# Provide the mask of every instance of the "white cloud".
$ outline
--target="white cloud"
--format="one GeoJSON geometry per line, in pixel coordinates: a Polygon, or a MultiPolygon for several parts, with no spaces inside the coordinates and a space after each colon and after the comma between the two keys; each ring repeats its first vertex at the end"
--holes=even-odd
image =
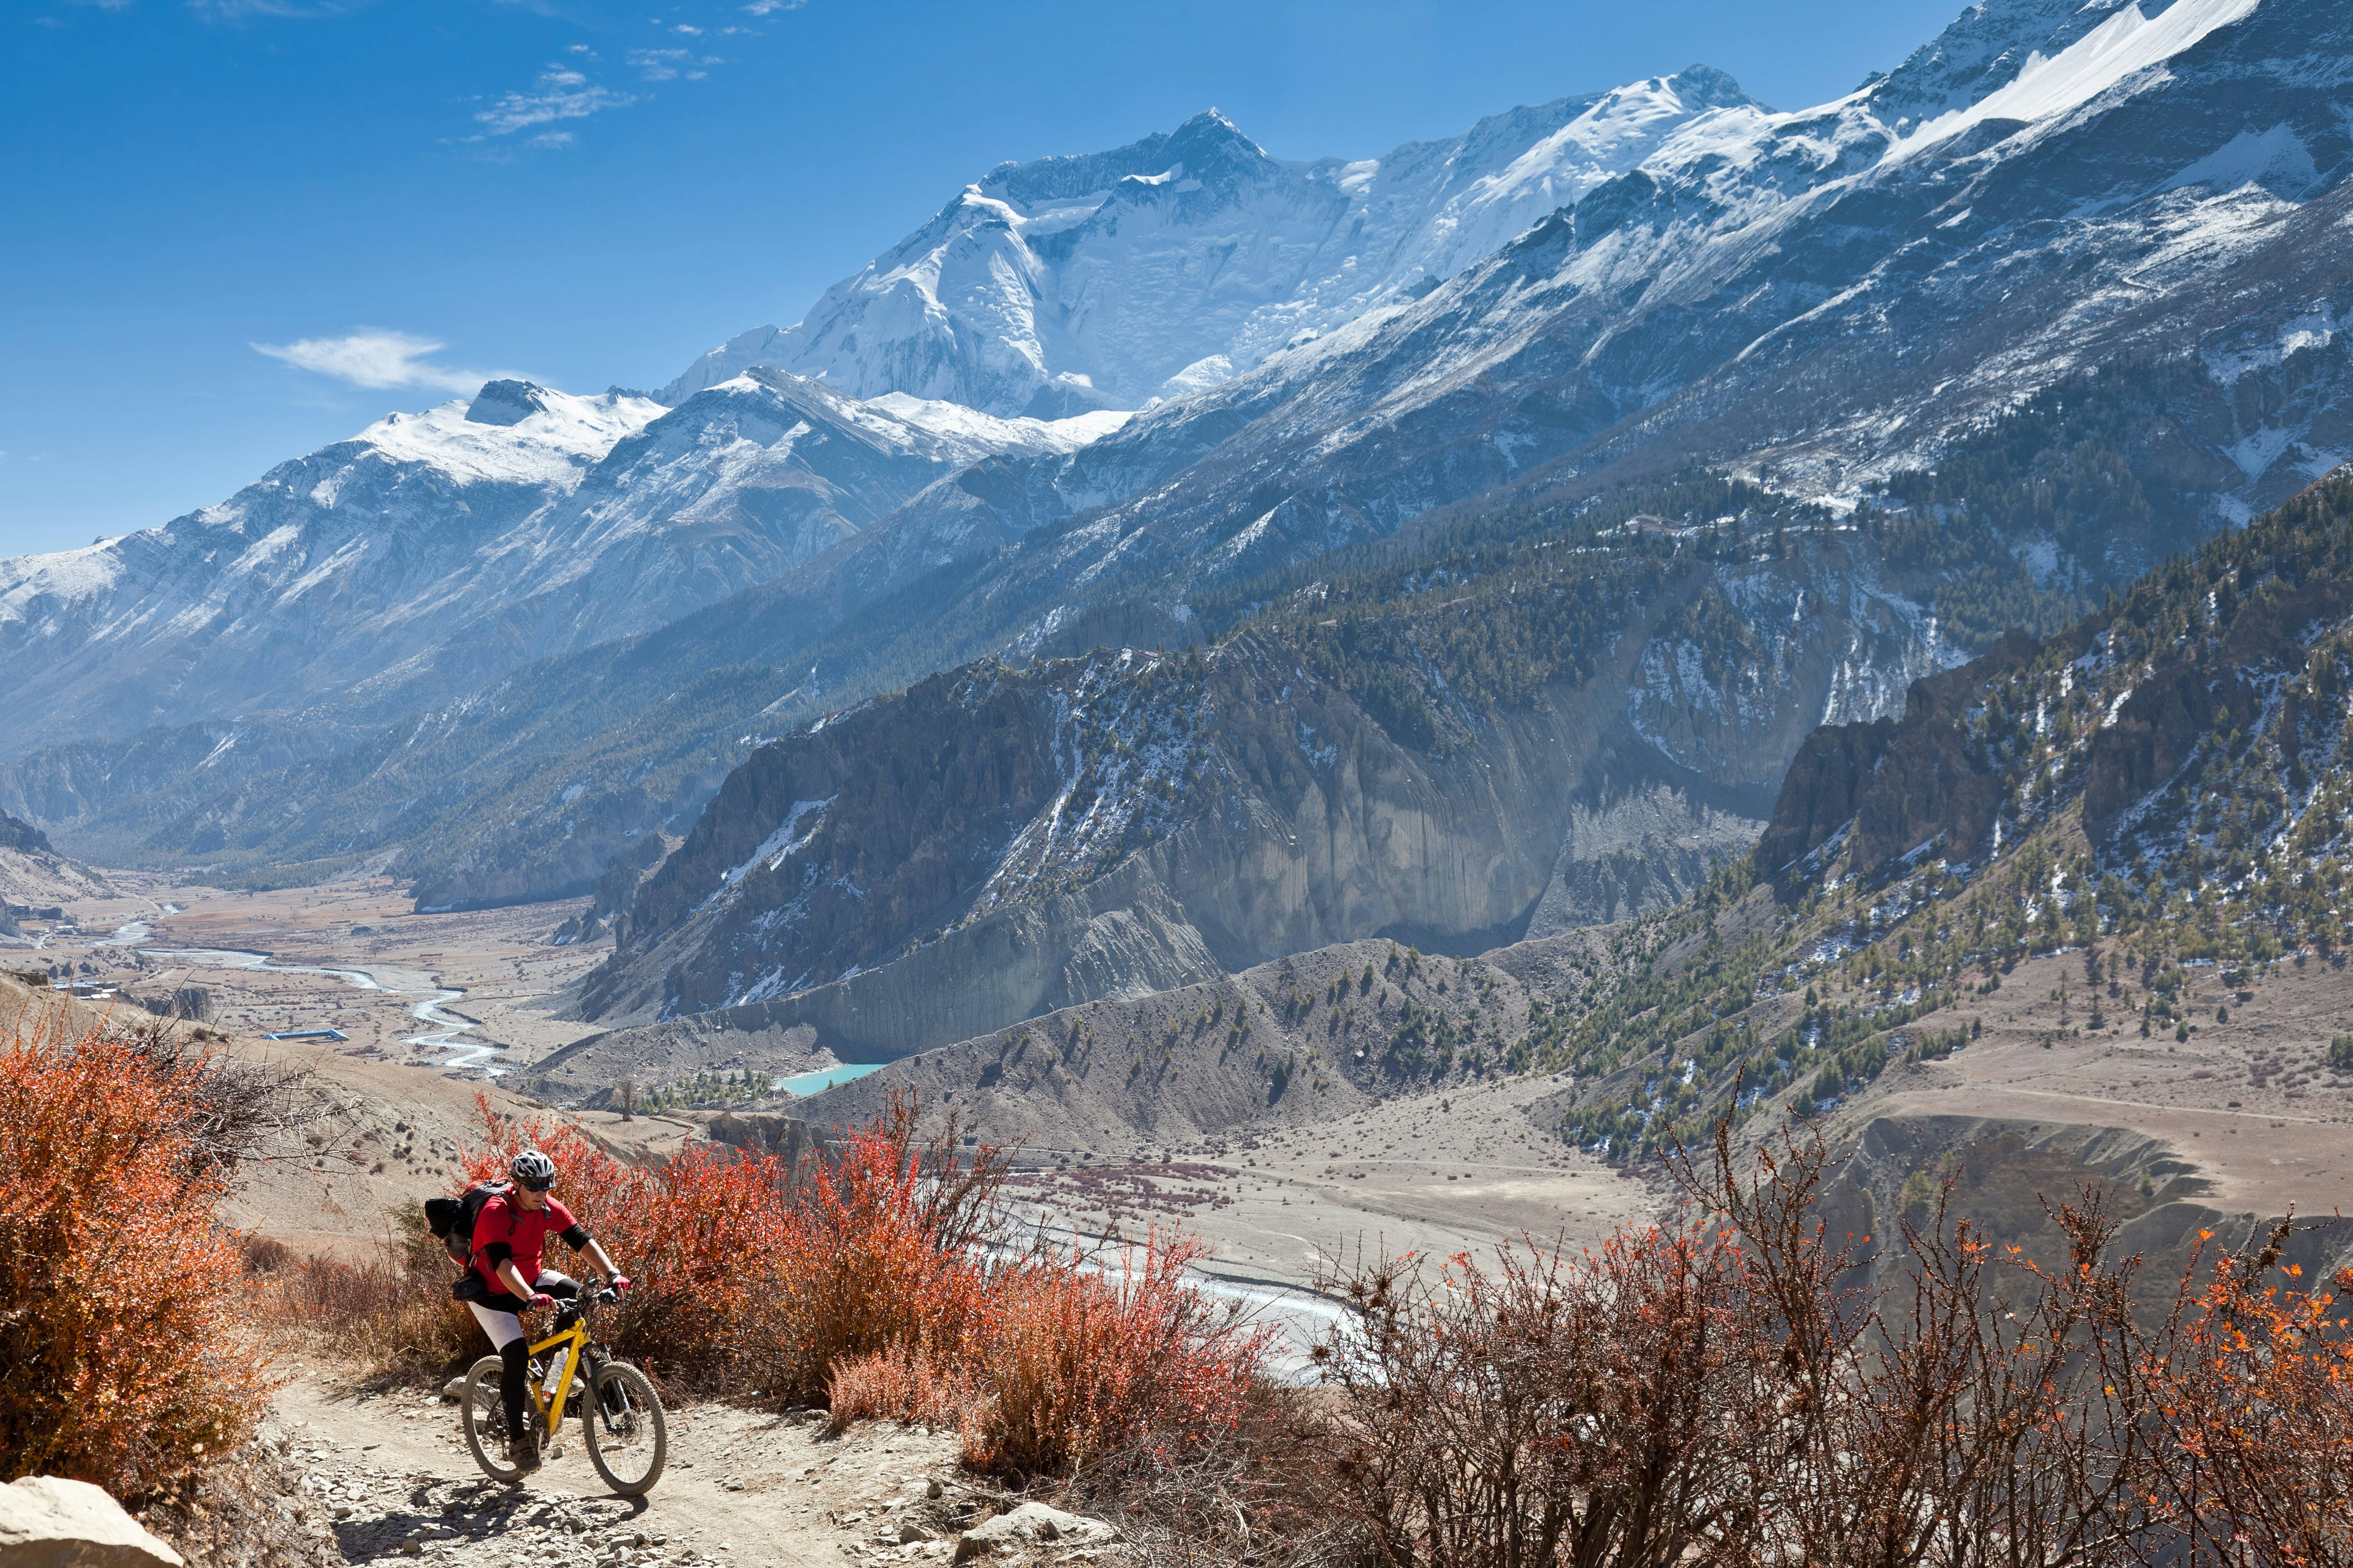
{"type": "Polygon", "coordinates": [[[343,337],[302,340],[282,345],[252,342],[254,350],[297,368],[337,378],[358,387],[375,389],[424,387],[470,394],[496,374],[451,368],[427,363],[426,356],[438,353],[445,345],[438,341],[396,331],[361,329],[343,337]]]}
{"type": "Polygon", "coordinates": [[[741,8],[745,12],[755,16],[765,16],[783,11],[799,9],[806,0],[751,0],[741,8]]]}
{"type": "Polygon", "coordinates": [[[687,48],[640,48],[628,51],[627,58],[629,64],[639,70],[641,79],[648,82],[663,82],[683,78],[689,80],[706,79],[708,73],[706,68],[723,63],[722,58],[714,55],[697,57],[687,48]]]}
{"type": "Polygon", "coordinates": [[[293,19],[313,19],[337,17],[365,8],[374,0],[189,0],[189,9],[216,20],[235,21],[256,16],[293,19]]]}
{"type": "Polygon", "coordinates": [[[608,109],[626,107],[636,101],[632,95],[613,91],[567,66],[554,65],[543,71],[530,90],[507,93],[491,107],[474,115],[491,135],[501,135],[564,120],[585,118],[608,109]]]}
{"type": "Polygon", "coordinates": [[[683,48],[634,49],[628,54],[628,63],[638,69],[642,81],[656,82],[675,79],[690,52],[683,48]]]}

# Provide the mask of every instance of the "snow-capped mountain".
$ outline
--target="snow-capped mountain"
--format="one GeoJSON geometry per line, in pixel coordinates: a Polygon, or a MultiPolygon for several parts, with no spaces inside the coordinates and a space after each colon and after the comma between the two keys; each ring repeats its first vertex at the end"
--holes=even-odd
{"type": "MultiPolygon", "coordinates": [[[[2195,367],[2165,414],[2170,484],[2202,496],[2216,527],[2275,503],[2353,453],[2353,368],[2342,326],[2353,311],[2353,10],[2329,0],[1986,1],[1893,73],[1835,102],[1795,114],[1736,104],[1685,120],[1631,167],[1419,300],[1383,306],[1218,385],[1141,413],[1120,432],[1073,455],[1029,461],[1029,482],[999,484],[979,516],[971,493],[932,491],[854,546],[922,571],[996,533],[1038,536],[998,567],[1029,585],[987,589],[992,605],[1029,605],[1044,626],[1078,600],[1144,593],[1179,601],[1190,584],[1241,576],[1384,534],[1431,509],[1481,496],[1490,505],[1712,461],[1831,495],[1935,453],[1950,436],[2073,372],[2152,363],[2195,367]]],[[[2131,554],[2133,538],[2100,537],[2084,546],[2131,554]]]]}
{"type": "Polygon", "coordinates": [[[674,409],[633,395],[580,397],[512,380],[418,414],[391,414],[352,438],[281,466],[227,500],[150,530],[69,552],[0,561],[0,653],[16,704],[5,747],[14,755],[66,737],[127,734],[151,724],[294,710],[332,698],[345,722],[386,718],[473,689],[522,660],[658,627],[713,600],[768,579],[872,522],[937,479],[990,455],[1067,452],[1121,423],[1115,413],[1049,425],[897,396],[867,405],[779,373],[762,371],[712,387],[674,409]]]}
{"type": "Polygon", "coordinates": [[[1009,416],[1139,406],[1214,384],[1382,304],[1428,291],[1556,209],[1640,163],[1678,130],[1721,111],[1756,108],[1729,76],[1697,65],[1677,75],[1495,115],[1453,139],[1404,144],[1381,159],[1275,160],[1215,110],[1113,152],[1002,165],[954,198],[927,225],[825,295],[799,324],[754,329],[708,353],[660,395],[673,402],[754,365],[778,366],[861,398],[899,391],[1009,416]]]}

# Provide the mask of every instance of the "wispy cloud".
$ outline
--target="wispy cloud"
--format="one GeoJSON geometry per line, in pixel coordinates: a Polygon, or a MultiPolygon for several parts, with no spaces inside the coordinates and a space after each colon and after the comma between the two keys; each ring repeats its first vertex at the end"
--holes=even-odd
{"type": "Polygon", "coordinates": [[[508,92],[490,108],[478,112],[474,118],[492,135],[504,135],[560,121],[586,118],[607,110],[626,107],[636,101],[633,95],[610,89],[567,65],[548,66],[528,90],[508,92]]]}
{"type": "Polygon", "coordinates": [[[475,392],[495,374],[459,369],[432,363],[426,359],[446,347],[442,342],[396,331],[363,328],[343,337],[301,340],[282,345],[256,342],[249,345],[257,351],[296,368],[332,377],[356,386],[372,389],[422,387],[464,393],[475,392]]]}
{"type": "Polygon", "coordinates": [[[741,8],[754,16],[766,16],[784,11],[800,9],[807,0],[751,0],[741,8]]]}
{"type": "Polygon", "coordinates": [[[700,80],[709,76],[706,68],[723,63],[718,56],[697,57],[687,48],[630,49],[627,58],[629,65],[638,69],[641,81],[662,82],[677,79],[700,80]]]}
{"type": "MultiPolygon", "coordinates": [[[[217,20],[233,21],[255,16],[296,19],[315,19],[344,16],[368,7],[375,0],[187,0],[188,7],[199,15],[217,20]]],[[[110,0],[95,0],[101,5],[110,0]]]]}

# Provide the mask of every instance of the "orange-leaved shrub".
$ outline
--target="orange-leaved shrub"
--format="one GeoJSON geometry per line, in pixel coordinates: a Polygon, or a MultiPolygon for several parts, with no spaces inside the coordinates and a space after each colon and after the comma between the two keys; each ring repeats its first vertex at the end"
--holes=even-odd
{"type": "Polygon", "coordinates": [[[239,1250],[215,1223],[231,1165],[219,1157],[206,1076],[219,1069],[210,1058],[91,1034],[74,1040],[19,1037],[0,1049],[0,1479],[37,1472],[88,1480],[124,1494],[144,1491],[246,1439],[268,1396],[261,1344],[248,1321],[239,1250]]]}
{"type": "Polygon", "coordinates": [[[988,1399],[969,1369],[952,1367],[918,1341],[839,1361],[828,1374],[826,1392],[832,1430],[841,1432],[861,1418],[890,1418],[958,1430],[969,1446],[978,1444],[988,1399]]]}
{"type": "Polygon", "coordinates": [[[807,1402],[826,1397],[832,1369],[852,1359],[914,1348],[949,1375],[968,1362],[982,1321],[988,1310],[993,1208],[1003,1165],[990,1152],[964,1167],[944,1140],[925,1148],[918,1138],[913,1102],[897,1099],[875,1122],[845,1132],[834,1147],[798,1173],[786,1202],[768,1310],[773,1336],[766,1348],[764,1387],[807,1402]]]}
{"type": "MultiPolygon", "coordinates": [[[[2353,1270],[2340,1270],[2329,1289],[2303,1289],[2301,1266],[2281,1261],[2294,1222],[2283,1221],[2254,1258],[2221,1257],[2203,1289],[2184,1293],[2140,1357],[2139,1405],[2122,1413],[2163,1433],[2141,1476],[2151,1521],[2187,1563],[2320,1563],[2353,1561],[2353,1323],[2345,1308],[2353,1292],[2353,1270]],[[2287,1279],[2265,1282],[2274,1268],[2287,1279]]],[[[2201,1251],[2213,1236],[2200,1231],[2201,1251]]]]}
{"type": "Polygon", "coordinates": [[[1157,1236],[1125,1256],[1086,1262],[1068,1257],[1029,1258],[992,1278],[992,1304],[974,1347],[976,1368],[991,1399],[976,1433],[966,1435],[967,1458],[981,1468],[1023,1475],[1065,1472],[1141,1446],[1162,1451],[1194,1449],[1232,1432],[1259,1383],[1272,1331],[1213,1305],[1186,1280],[1187,1268],[1208,1251],[1198,1241],[1157,1236]]]}

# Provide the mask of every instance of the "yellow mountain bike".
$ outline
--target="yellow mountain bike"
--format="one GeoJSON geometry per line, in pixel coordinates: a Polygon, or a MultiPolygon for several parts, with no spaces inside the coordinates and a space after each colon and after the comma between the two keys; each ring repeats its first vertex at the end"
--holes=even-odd
{"type": "MultiPolygon", "coordinates": [[[[550,1337],[531,1344],[526,1405],[527,1437],[543,1458],[557,1457],[556,1443],[568,1405],[577,1405],[589,1461],[615,1492],[641,1497],[657,1482],[666,1462],[666,1425],[663,1409],[650,1383],[638,1367],[611,1358],[606,1346],[591,1338],[587,1324],[590,1309],[617,1300],[607,1284],[562,1302],[550,1337]]],[[[467,1443],[479,1466],[497,1481],[513,1482],[524,1473],[512,1459],[503,1411],[501,1358],[494,1353],[479,1360],[468,1373],[461,1401],[461,1418],[467,1443]]]]}

